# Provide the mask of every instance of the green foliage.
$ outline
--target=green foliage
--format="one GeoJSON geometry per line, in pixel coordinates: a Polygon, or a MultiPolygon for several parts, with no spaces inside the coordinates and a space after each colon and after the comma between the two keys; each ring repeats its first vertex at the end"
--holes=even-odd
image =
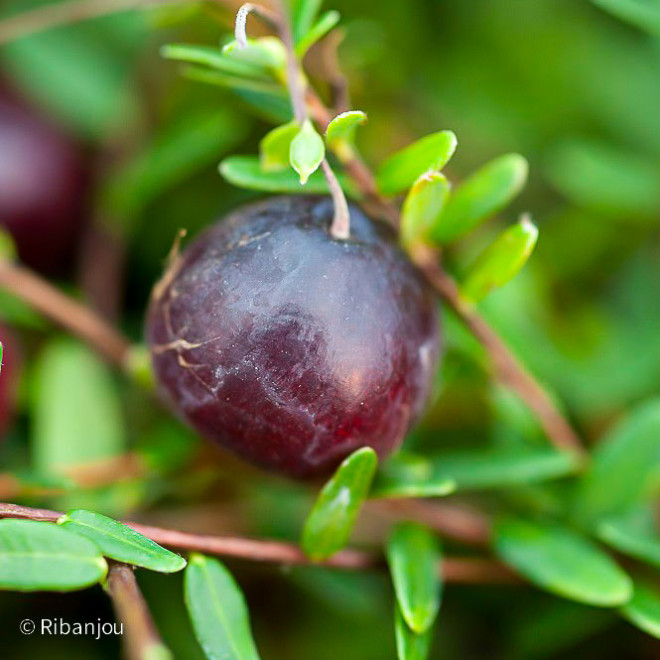
{"type": "Polygon", "coordinates": [[[83,588],[99,582],[105,578],[108,568],[97,546],[92,542],[73,533],[49,523],[24,520],[0,520],[0,589],[8,589],[20,591],[69,591],[83,588]]]}
{"type": "Polygon", "coordinates": [[[599,538],[616,550],[626,555],[649,563],[656,567],[660,568],[660,535],[656,530],[652,514],[646,510],[635,510],[625,515],[611,519],[606,519],[598,525],[597,532],[599,538]]]}
{"type": "Polygon", "coordinates": [[[660,6],[652,0],[592,0],[596,5],[611,13],[621,19],[656,36],[660,34],[660,6]]]}
{"type": "Polygon", "coordinates": [[[59,518],[57,524],[65,529],[87,538],[95,544],[105,556],[118,561],[160,572],[169,573],[181,570],[186,566],[186,561],[180,556],[164,548],[127,526],[99,513],[83,510],[72,510],[59,518]]]}
{"type": "Polygon", "coordinates": [[[295,51],[297,56],[302,58],[308,51],[311,47],[319,41],[335,27],[339,22],[341,17],[337,11],[332,10],[325,13],[318,19],[305,35],[298,40],[296,44],[295,51]]]}
{"type": "Polygon", "coordinates": [[[298,133],[300,129],[297,122],[294,120],[270,130],[264,137],[259,144],[261,170],[265,172],[271,172],[285,170],[289,168],[290,164],[290,157],[291,143],[298,133]]]}
{"type": "Polygon", "coordinates": [[[376,174],[378,188],[383,195],[395,195],[402,192],[412,185],[424,172],[441,170],[451,158],[456,148],[457,141],[455,135],[450,131],[442,131],[430,135],[417,141],[391,156],[380,165],[376,174]]]}
{"type": "Polygon", "coordinates": [[[511,518],[504,518],[499,520],[495,528],[494,548],[501,559],[537,586],[563,597],[594,606],[611,607],[627,603],[632,595],[632,581],[607,554],[585,537],[557,524],[544,524],[511,518]]]}
{"type": "Polygon", "coordinates": [[[397,525],[389,537],[386,553],[391,573],[398,605],[404,620],[414,633],[419,634],[427,632],[435,622],[440,606],[442,587],[440,576],[440,567],[441,555],[438,542],[432,532],[418,523],[403,523],[397,525]]]}
{"type": "Polygon", "coordinates": [[[185,601],[196,636],[206,655],[209,660],[258,660],[259,656],[252,638],[247,607],[242,592],[231,575],[220,561],[196,553],[191,555],[185,574],[185,601]]]}
{"type": "Polygon", "coordinates": [[[16,248],[13,240],[10,234],[5,229],[0,228],[0,260],[4,259],[7,260],[12,260],[16,258],[16,248]]]}
{"type": "Polygon", "coordinates": [[[443,175],[437,172],[430,171],[422,175],[416,180],[405,199],[402,209],[401,219],[400,238],[402,244],[409,248],[420,242],[425,242],[432,230],[434,224],[440,217],[449,196],[450,184],[443,175]]]}
{"type": "Polygon", "coordinates": [[[433,629],[429,628],[426,632],[419,634],[415,633],[406,623],[402,615],[399,607],[395,605],[394,621],[397,656],[398,660],[426,660],[429,656],[432,638],[433,629]]]}
{"type": "Polygon", "coordinates": [[[301,545],[306,554],[315,561],[326,559],[344,547],[348,541],[361,507],[368,494],[378,463],[377,456],[373,449],[365,447],[354,452],[342,462],[333,476],[322,489],[305,523],[302,534],[301,545]]]}
{"type": "Polygon", "coordinates": [[[357,127],[367,122],[367,116],[364,112],[357,110],[353,110],[339,114],[331,120],[326,129],[325,136],[326,142],[330,148],[334,148],[342,144],[353,144],[357,127]]]}
{"type": "Polygon", "coordinates": [[[656,638],[660,639],[660,595],[656,589],[644,584],[640,584],[636,582],[634,586],[634,594],[630,602],[621,608],[621,615],[639,628],[656,638]]]}
{"type": "Polygon", "coordinates": [[[290,162],[292,167],[300,175],[300,183],[304,186],[307,182],[309,178],[319,167],[325,156],[325,145],[322,137],[318,134],[311,121],[308,118],[302,125],[297,134],[292,140],[290,144],[290,162]]]}

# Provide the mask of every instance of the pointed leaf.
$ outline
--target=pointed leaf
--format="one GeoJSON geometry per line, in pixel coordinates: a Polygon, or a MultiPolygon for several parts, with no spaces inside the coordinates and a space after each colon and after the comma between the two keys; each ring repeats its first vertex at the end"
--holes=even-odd
{"type": "Polygon", "coordinates": [[[441,217],[433,227],[432,238],[438,243],[445,244],[471,231],[484,221],[505,207],[522,189],[527,179],[528,169],[527,161],[521,156],[516,154],[510,154],[497,158],[480,169],[463,182],[452,194],[441,217]]]}
{"type": "Polygon", "coordinates": [[[248,63],[271,74],[276,79],[284,83],[286,79],[286,67],[287,59],[285,46],[279,38],[270,36],[257,39],[247,39],[247,47],[240,47],[237,41],[233,40],[222,48],[222,54],[227,56],[231,59],[248,63]]]}
{"type": "Polygon", "coordinates": [[[519,519],[506,518],[499,520],[495,527],[494,547],[500,558],[532,582],[543,589],[572,600],[596,606],[610,607],[625,604],[632,597],[632,582],[623,570],[603,551],[588,539],[568,529],[555,524],[538,523],[519,519]]]}
{"type": "Polygon", "coordinates": [[[367,116],[364,112],[357,110],[352,110],[340,114],[333,118],[326,128],[325,137],[327,145],[332,148],[341,142],[352,143],[354,140],[355,133],[358,126],[364,124],[367,120],[367,116]]]}
{"type": "Polygon", "coordinates": [[[656,530],[653,517],[650,511],[643,510],[633,512],[617,518],[606,519],[598,525],[597,530],[598,537],[613,548],[626,555],[649,563],[660,568],[660,535],[656,530]]]}
{"type": "Polygon", "coordinates": [[[394,616],[396,647],[398,660],[425,660],[429,657],[432,638],[433,629],[429,628],[426,632],[419,634],[412,631],[408,626],[402,616],[399,607],[395,605],[395,611],[394,616]]]}
{"type": "Polygon", "coordinates": [[[297,57],[302,59],[311,47],[319,41],[335,27],[339,23],[341,16],[336,10],[330,10],[322,15],[319,19],[296,44],[295,51],[297,57]]]}
{"type": "Polygon", "coordinates": [[[261,170],[265,172],[274,172],[288,169],[290,165],[290,151],[292,141],[299,132],[299,124],[294,120],[277,127],[266,134],[260,143],[260,160],[261,170]]]}
{"type": "Polygon", "coordinates": [[[292,0],[293,9],[292,16],[293,29],[294,39],[296,44],[309,32],[320,10],[323,0],[292,0]]]}
{"type": "Polygon", "coordinates": [[[107,571],[107,565],[96,545],[90,541],[50,523],[25,520],[8,520],[0,520],[0,589],[23,591],[69,591],[83,588],[99,582],[105,578],[107,571]]]}
{"type": "Polygon", "coordinates": [[[91,511],[81,510],[72,510],[59,518],[57,524],[68,530],[85,537],[91,541],[100,549],[104,556],[126,563],[164,573],[169,573],[181,570],[185,567],[186,561],[183,557],[168,550],[123,524],[108,517],[91,511]]]}
{"type": "Polygon", "coordinates": [[[483,299],[494,289],[505,285],[516,276],[526,263],[536,244],[538,236],[538,228],[524,215],[520,222],[501,233],[491,245],[486,248],[476,261],[467,275],[461,289],[463,296],[474,303],[483,299]]]}
{"type": "Polygon", "coordinates": [[[247,606],[241,590],[229,572],[220,561],[193,552],[190,557],[184,576],[185,602],[197,638],[208,660],[258,660],[259,656],[252,637],[247,606]]]}
{"type": "Polygon", "coordinates": [[[634,594],[630,602],[623,606],[620,611],[622,616],[635,626],[654,637],[660,639],[660,595],[656,589],[636,582],[634,586],[634,594]]]}
{"type": "Polygon", "coordinates": [[[442,174],[431,171],[420,176],[410,190],[404,202],[402,210],[400,233],[400,238],[403,246],[410,247],[419,242],[424,242],[434,224],[440,216],[448,198],[450,186],[448,181],[442,174]]]}
{"type": "Polygon", "coordinates": [[[589,469],[580,480],[572,510],[575,520],[586,526],[594,526],[602,519],[622,514],[636,505],[652,498],[657,491],[660,474],[660,455],[658,439],[660,435],[660,399],[654,399],[637,407],[609,432],[596,448],[589,469]]]}
{"type": "Polygon", "coordinates": [[[430,135],[417,141],[390,157],[377,170],[377,182],[379,190],[385,195],[395,195],[402,192],[411,186],[421,175],[430,170],[440,170],[450,159],[455,151],[457,142],[456,137],[451,131],[442,131],[430,135]]]}
{"type": "Polygon", "coordinates": [[[325,145],[323,140],[314,127],[310,120],[306,120],[292,141],[290,147],[290,161],[293,168],[300,176],[300,184],[305,185],[310,177],[319,167],[325,156],[325,145]]]}
{"type": "Polygon", "coordinates": [[[366,447],[354,452],[344,460],[335,473],[323,488],[304,525],[301,542],[304,552],[315,561],[326,559],[345,546],[348,541],[362,504],[367,497],[377,466],[377,456],[373,449],[366,447]]]}
{"type": "Polygon", "coordinates": [[[433,533],[423,526],[412,522],[404,522],[397,525],[388,540],[386,552],[398,604],[406,623],[415,633],[420,634],[430,629],[436,619],[440,606],[442,587],[439,571],[441,556],[439,544],[433,533]]]}

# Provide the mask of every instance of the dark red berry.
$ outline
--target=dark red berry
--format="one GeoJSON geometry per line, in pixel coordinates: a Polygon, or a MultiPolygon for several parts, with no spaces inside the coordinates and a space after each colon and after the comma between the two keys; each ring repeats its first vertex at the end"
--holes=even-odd
{"type": "Polygon", "coordinates": [[[80,149],[60,130],[34,111],[5,94],[0,99],[0,226],[5,227],[13,235],[21,260],[33,267],[46,272],[53,272],[62,268],[72,256],[84,214],[86,178],[80,149]]]}
{"type": "Polygon", "coordinates": [[[431,292],[397,246],[389,230],[371,221],[357,208],[351,208],[351,239],[338,241],[327,232],[334,212],[330,199],[313,197],[278,197],[240,209],[196,239],[173,263],[155,288],[147,318],[147,331],[158,383],[177,411],[201,434],[237,452],[253,463],[293,476],[306,477],[327,472],[356,448],[369,445],[383,458],[397,448],[424,407],[436,365],[439,339],[435,303],[431,292]]]}

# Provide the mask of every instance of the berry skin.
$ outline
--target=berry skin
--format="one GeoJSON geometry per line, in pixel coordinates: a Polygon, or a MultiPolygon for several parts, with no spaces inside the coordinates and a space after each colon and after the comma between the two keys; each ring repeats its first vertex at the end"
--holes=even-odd
{"type": "Polygon", "coordinates": [[[61,131],[21,103],[4,94],[0,99],[0,224],[12,234],[22,261],[43,272],[54,273],[67,265],[74,253],[75,244],[80,233],[84,210],[87,183],[80,151],[61,131]]]}
{"type": "Polygon", "coordinates": [[[333,214],[332,200],[322,197],[276,197],[240,209],[206,231],[176,258],[154,290],[147,320],[147,333],[159,386],[179,414],[207,438],[220,443],[257,465],[302,479],[327,473],[356,448],[369,445],[383,458],[397,448],[424,407],[438,358],[439,332],[433,295],[393,240],[390,230],[370,221],[356,206],[351,208],[351,239],[342,242],[331,237],[328,230],[333,214]]]}

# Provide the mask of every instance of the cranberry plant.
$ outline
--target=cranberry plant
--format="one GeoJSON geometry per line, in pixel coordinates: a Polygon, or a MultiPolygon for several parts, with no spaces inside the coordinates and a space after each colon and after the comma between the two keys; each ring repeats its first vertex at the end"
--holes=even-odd
{"type": "MultiPolygon", "coordinates": [[[[102,586],[123,629],[124,654],[130,658],[199,657],[237,659],[319,657],[397,657],[402,660],[444,657],[452,646],[475,649],[468,626],[443,619],[448,588],[482,619],[509,614],[503,604],[541,598],[548,608],[518,627],[513,647],[520,657],[548,656],[592,630],[636,626],[635,635],[660,638],[660,537],[657,520],[660,414],[655,371],[607,421],[578,412],[605,406],[608,391],[598,371],[599,399],[551,365],[563,360],[533,323],[543,289],[528,278],[544,239],[530,213],[510,210],[528,181],[528,161],[518,153],[502,153],[459,178],[452,172],[462,141],[444,125],[403,145],[390,146],[387,132],[378,135],[382,160],[372,168],[358,146],[379,108],[353,107],[336,51],[342,28],[339,13],[313,0],[226,9],[201,40],[168,42],[152,65],[188,80],[180,99],[183,119],[135,153],[121,154],[94,184],[77,174],[76,147],[30,133],[34,162],[57,171],[51,213],[13,212],[11,188],[1,186],[8,150],[0,151],[0,321],[0,393],[0,432],[5,438],[0,524],[0,589],[15,592],[77,592],[102,586]],[[141,267],[122,252],[156,234],[155,202],[195,173],[203,177],[216,157],[222,179],[237,190],[228,213],[188,241],[188,217],[199,190],[226,185],[211,178],[181,202],[169,196],[176,220],[139,258],[168,261],[140,309],[144,321],[105,304],[118,284],[100,272],[106,257],[135,284],[141,267]],[[276,579],[351,618],[329,655],[315,645],[319,620],[299,609],[293,622],[283,605],[266,607],[264,593],[276,579]],[[29,258],[34,240],[50,259],[77,248],[87,269],[81,288],[88,302],[47,278],[50,267],[29,258]],[[311,620],[310,640],[278,648],[279,627],[302,628],[311,620]],[[87,196],[96,210],[86,229],[74,210],[87,196]],[[361,649],[357,623],[377,629],[361,649]],[[199,106],[195,95],[210,88],[222,95],[199,106]],[[277,578],[272,568],[250,569],[259,561],[288,568],[277,578]],[[20,390],[17,385],[25,355],[30,365],[20,390]],[[529,642],[545,629],[554,642],[529,642]],[[73,181],[88,189],[71,194],[73,181]]],[[[558,145],[550,161],[550,177],[567,196],[590,200],[611,180],[603,195],[615,209],[632,189],[639,226],[648,227],[660,210],[648,179],[620,181],[612,154],[575,141],[558,145]],[[568,181],[565,170],[584,175],[568,181]]],[[[115,148],[132,141],[143,120],[126,99],[83,95],[89,105],[62,101],[50,85],[41,85],[46,102],[94,144],[110,123],[115,148]]],[[[634,0],[593,1],[654,35],[658,16],[634,0]]],[[[17,41],[8,65],[29,73],[38,62],[26,39],[17,41]]],[[[155,16],[165,26],[188,20],[188,9],[175,6],[155,16]]],[[[9,111],[0,115],[0,137],[24,130],[9,111]]],[[[559,273],[573,248],[555,237],[554,266],[559,273]]],[[[19,200],[40,206],[49,188],[19,200]]],[[[589,320],[581,319],[574,333],[590,333],[589,320]]],[[[646,349],[643,334],[626,358],[646,349]]],[[[34,167],[17,174],[34,185],[34,167]]],[[[603,364],[619,365],[614,348],[603,364]]],[[[203,8],[216,18],[217,5],[203,8]]]]}

